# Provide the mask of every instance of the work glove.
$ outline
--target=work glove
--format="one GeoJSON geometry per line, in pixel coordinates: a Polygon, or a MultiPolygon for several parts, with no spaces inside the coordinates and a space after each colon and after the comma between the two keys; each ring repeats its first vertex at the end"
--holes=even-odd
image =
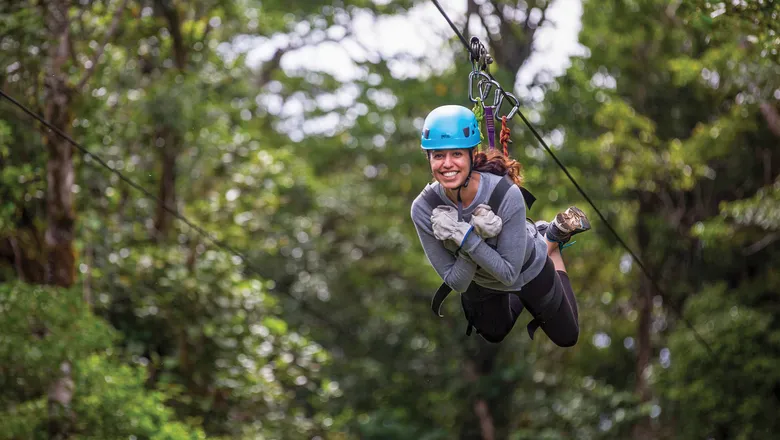
{"type": "Polygon", "coordinates": [[[480,204],[475,210],[469,223],[474,226],[474,232],[484,239],[495,237],[501,232],[503,223],[501,218],[493,212],[490,206],[486,204],[480,204]]]}
{"type": "Polygon", "coordinates": [[[445,205],[441,205],[433,210],[431,217],[432,226],[435,237],[439,240],[453,240],[461,248],[467,235],[473,227],[473,226],[466,222],[458,221],[458,214],[455,208],[445,205]]]}

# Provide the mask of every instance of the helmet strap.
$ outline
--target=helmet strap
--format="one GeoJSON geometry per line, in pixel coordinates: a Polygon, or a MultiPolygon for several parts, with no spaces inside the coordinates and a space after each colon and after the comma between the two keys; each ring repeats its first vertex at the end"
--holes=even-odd
{"type": "Polygon", "coordinates": [[[458,214],[458,220],[459,222],[463,221],[463,206],[461,194],[461,190],[463,186],[462,186],[458,188],[457,196],[458,214]]]}
{"type": "Polygon", "coordinates": [[[469,149],[470,163],[470,167],[469,172],[467,176],[462,185],[463,188],[467,188],[470,182],[473,170],[474,160],[474,149],[472,148],[473,149],[469,149]]]}
{"type": "Polygon", "coordinates": [[[461,186],[463,188],[467,188],[471,178],[472,173],[472,169],[470,169],[469,173],[461,186]]]}

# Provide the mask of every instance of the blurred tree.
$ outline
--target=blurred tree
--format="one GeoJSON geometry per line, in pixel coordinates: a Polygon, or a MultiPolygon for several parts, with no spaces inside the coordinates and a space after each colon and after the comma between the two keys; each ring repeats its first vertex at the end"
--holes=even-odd
{"type": "MultiPolygon", "coordinates": [[[[769,368],[777,362],[776,279],[770,268],[777,264],[777,100],[776,7],[765,3],[728,5],[703,0],[586,3],[580,40],[586,50],[559,79],[541,71],[523,97],[524,113],[657,277],[668,295],[658,295],[602,226],[566,254],[567,266],[578,291],[582,331],[578,347],[563,351],[542,338],[527,340],[520,317],[517,331],[499,347],[463,335],[465,324],[457,299],[446,302],[443,320],[430,313],[429,296],[440,282],[425,260],[409,219],[409,204],[430,178],[418,133],[425,114],[439,104],[468,103],[466,81],[470,67],[462,44],[446,29],[444,45],[422,38],[413,54],[392,52],[358,36],[434,7],[427,1],[296,2],[241,0],[103,0],[88,2],[11,3],[0,6],[0,85],[32,108],[54,118],[89,150],[154,195],[142,194],[96,164],[90,156],[47,153],[55,134],[33,130],[25,114],[0,104],[0,308],[8,317],[0,345],[1,362],[0,429],[10,438],[44,437],[47,420],[66,422],[72,435],[93,438],[352,438],[482,439],[487,438],[751,438],[775,430],[777,376],[769,368]],[[46,278],[46,229],[63,232],[74,215],[69,237],[71,287],[58,296],[35,284],[46,278]],[[47,195],[47,165],[52,157],[70,159],[70,180],[60,173],[60,199],[47,195]],[[72,392],[69,417],[46,410],[47,390],[72,392]],[[675,318],[684,312],[717,353],[712,357],[675,318]],[[174,208],[232,249],[221,248],[161,207],[174,208]],[[296,66],[327,53],[345,53],[321,69],[296,66]],[[63,359],[70,360],[70,381],[54,386],[63,359]]],[[[493,72],[508,91],[529,57],[554,2],[466,1],[454,20],[467,34],[482,35],[495,59],[493,72]]],[[[512,154],[523,161],[527,185],[540,198],[530,215],[540,220],[579,200],[574,188],[520,123],[512,123],[512,154]]]]}
{"type": "Polygon", "coordinates": [[[0,330],[4,336],[0,342],[0,383],[4,392],[0,395],[0,438],[12,440],[75,437],[89,439],[117,439],[130,437],[166,440],[191,440],[205,438],[203,432],[175,421],[171,410],[163,405],[170,396],[166,392],[145,390],[142,369],[122,364],[111,345],[120,337],[107,323],[91,314],[77,289],[52,288],[20,283],[0,284],[0,307],[4,312],[0,330]],[[64,392],[72,394],[59,410],[52,410],[49,400],[64,392]],[[68,381],[51,373],[62,368],[72,368],[67,373],[68,381]],[[51,425],[65,428],[55,433],[51,432],[51,425]]]}
{"type": "MultiPolygon", "coordinates": [[[[654,390],[654,384],[665,370],[679,378],[679,371],[692,371],[686,358],[696,352],[698,362],[728,364],[726,342],[706,325],[697,325],[697,329],[715,350],[714,358],[676,317],[689,309],[682,306],[691,298],[707,294],[709,283],[724,279],[735,289],[752,276],[737,268],[771,265],[771,254],[745,256],[740,262],[725,256],[741,254],[733,236],[722,234],[718,245],[700,239],[710,219],[717,219],[723,202],[750,196],[778,178],[778,157],[770,152],[777,141],[772,128],[777,99],[771,95],[778,88],[776,55],[764,45],[747,46],[739,41],[758,41],[751,33],[775,35],[768,17],[777,13],[775,6],[744,6],[744,14],[727,14],[721,19],[717,10],[725,6],[701,2],[616,2],[586,5],[581,42],[589,48],[588,57],[575,61],[565,77],[549,86],[548,100],[543,104],[548,124],[566,132],[565,146],[577,155],[569,155],[570,162],[586,164],[581,174],[606,176],[584,179],[586,190],[607,206],[629,206],[639,255],[667,292],[665,297],[652,289],[646,277],[637,278],[633,306],[628,311],[637,315],[635,392],[642,402],[657,404],[663,396],[694,396],[676,388],[686,381],[665,382],[665,386],[654,390]],[[686,335],[685,343],[666,344],[666,330],[686,335]],[[657,307],[665,303],[666,312],[657,307]]],[[[665,421],[680,419],[681,434],[736,438],[739,432],[752,433],[772,431],[758,413],[745,429],[719,425],[711,412],[698,412],[702,425],[692,425],[691,412],[666,400],[633,428],[633,438],[675,437],[673,428],[653,422],[663,408],[679,410],[666,413],[665,421]]],[[[733,392],[702,379],[710,385],[716,402],[726,401],[733,392]]],[[[729,300],[718,305],[721,311],[729,310],[739,300],[734,297],[720,297],[729,300]]],[[[702,324],[716,317],[700,318],[694,311],[688,319],[702,324]]],[[[617,219],[614,208],[607,212],[608,218],[617,219]]],[[[778,403],[765,400],[770,409],[778,403]]]]}
{"type": "MultiPolygon", "coordinates": [[[[41,278],[28,281],[70,287],[75,283],[76,254],[73,244],[75,233],[76,214],[74,210],[72,185],[74,180],[73,147],[59,134],[47,130],[44,134],[44,142],[48,150],[46,183],[46,230],[42,241],[44,245],[36,254],[41,255],[45,261],[41,278]]],[[[47,55],[43,73],[45,93],[43,97],[44,116],[56,130],[68,134],[73,120],[72,98],[80,93],[94,72],[93,68],[118,26],[127,1],[117,4],[116,11],[110,26],[105,31],[102,44],[95,48],[92,59],[84,63],[86,68],[77,81],[72,83],[69,63],[81,56],[74,51],[82,46],[73,40],[69,1],[50,1],[41,6],[46,33],[46,40],[50,42],[46,48],[47,55]]],[[[56,414],[69,413],[74,390],[71,374],[72,365],[70,359],[64,359],[58,370],[62,376],[50,387],[48,400],[49,422],[49,437],[54,438],[67,438],[73,420],[63,423],[69,417],[61,418],[56,414]]],[[[34,6],[22,1],[21,8],[34,6]]],[[[19,15],[25,17],[24,12],[19,15]]]]}

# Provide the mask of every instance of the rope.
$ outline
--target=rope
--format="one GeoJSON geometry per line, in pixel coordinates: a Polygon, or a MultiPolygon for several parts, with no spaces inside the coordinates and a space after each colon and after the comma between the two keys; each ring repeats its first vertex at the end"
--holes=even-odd
{"type": "Polygon", "coordinates": [[[476,117],[480,134],[480,143],[478,146],[478,151],[482,150],[481,149],[481,143],[484,142],[485,137],[484,132],[486,130],[482,130],[484,119],[484,110],[481,102],[481,98],[476,98],[477,102],[473,106],[472,110],[476,117]]]}
{"type": "MultiPolygon", "coordinates": [[[[667,300],[671,298],[660,286],[656,278],[626,243],[623,239],[608,221],[595,204],[553,152],[536,130],[519,109],[517,109],[517,114],[545,149],[583,197],[590,205],[601,220],[607,227],[621,245],[629,254],[651,283],[654,288],[663,298],[667,300]]],[[[471,46],[467,42],[465,38],[459,30],[450,19],[437,0],[432,0],[469,53],[471,61],[480,54],[475,54],[471,46]]],[[[695,339],[705,347],[711,356],[714,355],[712,348],[701,336],[690,321],[679,313],[674,308],[670,308],[686,325],[693,332],[695,339]]],[[[509,99],[505,91],[500,89],[502,95],[505,99],[509,99]]],[[[490,79],[496,81],[487,70],[485,73],[490,79]]]]}
{"type": "Polygon", "coordinates": [[[502,127],[500,133],[500,143],[502,143],[504,156],[509,157],[508,148],[508,144],[512,142],[510,138],[511,131],[508,127],[506,122],[508,117],[502,115],[502,127]]]}
{"type": "MultiPolygon", "coordinates": [[[[245,267],[257,276],[263,278],[263,272],[256,268],[244,254],[226,244],[195,224],[177,210],[168,206],[159,198],[146,189],[107,164],[104,160],[81,145],[61,130],[1,90],[0,96],[6,99],[24,112],[67,141],[85,155],[89,157],[106,169],[116,175],[119,179],[158,203],[162,208],[187,225],[216,246],[240,258],[245,267]]],[[[281,291],[298,303],[302,309],[339,333],[351,339],[356,337],[349,331],[344,329],[331,318],[302,300],[297,298],[287,291],[281,291]]]]}

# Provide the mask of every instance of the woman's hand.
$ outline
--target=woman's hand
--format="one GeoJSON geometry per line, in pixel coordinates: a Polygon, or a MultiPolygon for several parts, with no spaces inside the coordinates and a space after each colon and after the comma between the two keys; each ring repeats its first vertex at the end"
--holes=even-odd
{"type": "Polygon", "coordinates": [[[458,217],[457,210],[451,206],[441,205],[433,210],[431,217],[432,227],[435,237],[439,240],[446,240],[451,239],[460,247],[468,234],[472,227],[469,223],[458,221],[458,217]]]}
{"type": "Polygon", "coordinates": [[[475,209],[470,222],[474,227],[476,233],[484,239],[495,237],[501,232],[503,224],[502,219],[492,211],[490,206],[486,204],[481,204],[475,209]]]}

